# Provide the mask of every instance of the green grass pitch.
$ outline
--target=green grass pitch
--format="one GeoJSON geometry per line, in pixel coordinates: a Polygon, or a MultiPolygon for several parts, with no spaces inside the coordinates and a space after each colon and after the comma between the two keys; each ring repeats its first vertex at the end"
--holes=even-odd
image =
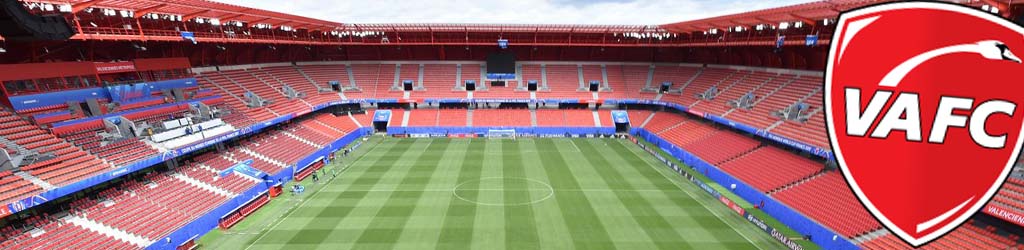
{"type": "Polygon", "coordinates": [[[284,194],[230,231],[215,230],[200,240],[201,247],[208,249],[779,249],[784,247],[627,140],[611,139],[520,138],[515,140],[499,139],[388,139],[374,138],[342,162],[327,167],[327,176],[317,185],[306,179],[307,193],[295,196],[284,194]],[[332,169],[338,171],[338,178],[330,179],[332,169]]]}

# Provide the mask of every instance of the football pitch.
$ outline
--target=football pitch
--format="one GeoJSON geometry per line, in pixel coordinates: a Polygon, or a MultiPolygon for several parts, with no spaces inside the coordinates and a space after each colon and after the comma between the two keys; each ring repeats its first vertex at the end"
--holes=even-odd
{"type": "Polygon", "coordinates": [[[521,138],[517,139],[402,139],[375,137],[351,155],[326,167],[326,176],[316,185],[308,179],[302,183],[307,187],[305,194],[284,194],[231,230],[215,230],[200,240],[201,247],[207,249],[783,249],[782,245],[629,141],[621,139],[521,138]],[[337,178],[332,178],[332,170],[337,170],[337,178]]]}

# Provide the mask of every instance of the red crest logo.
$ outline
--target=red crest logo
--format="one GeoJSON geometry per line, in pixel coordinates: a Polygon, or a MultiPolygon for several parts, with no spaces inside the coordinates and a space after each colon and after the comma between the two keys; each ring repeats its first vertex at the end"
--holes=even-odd
{"type": "Polygon", "coordinates": [[[868,211],[897,236],[913,246],[921,246],[955,229],[986,204],[1006,179],[1020,152],[1024,127],[1024,112],[1019,105],[1024,103],[1024,65],[1014,52],[1024,53],[1024,28],[1002,18],[970,7],[936,2],[900,2],[870,6],[843,13],[840,17],[831,44],[825,78],[825,110],[830,139],[838,163],[852,189],[868,211]]]}

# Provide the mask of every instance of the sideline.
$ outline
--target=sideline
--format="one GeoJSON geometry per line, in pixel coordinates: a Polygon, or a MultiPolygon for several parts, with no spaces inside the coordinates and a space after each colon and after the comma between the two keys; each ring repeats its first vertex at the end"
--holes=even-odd
{"type": "MultiPolygon", "coordinates": [[[[288,211],[278,216],[275,220],[275,222],[270,222],[274,225],[269,228],[265,228],[258,232],[259,236],[248,245],[244,250],[248,250],[254,246],[267,235],[282,223],[293,213],[296,211],[306,203],[313,199],[317,195],[327,188],[328,184],[332,183],[338,176],[333,176],[325,182],[324,182],[322,187],[318,189],[312,194],[304,199],[302,202],[292,206],[288,211]]],[[[354,160],[352,160],[350,164],[345,164],[345,161],[341,161],[344,167],[338,171],[339,176],[364,157],[371,151],[381,144],[383,144],[384,139],[378,142],[377,142],[369,149],[354,160]]]]}
{"type": "Polygon", "coordinates": [[[657,172],[663,177],[674,185],[680,190],[684,191],[691,199],[695,200],[703,206],[707,210],[717,217],[721,221],[732,229],[757,248],[757,249],[764,250],[760,245],[761,241],[754,241],[741,230],[737,229],[733,224],[722,217],[715,209],[708,206],[706,202],[696,196],[691,192],[683,187],[674,179],[666,175],[663,171],[663,167],[656,166],[651,163],[651,157],[644,157],[638,154],[635,149],[636,145],[629,145],[623,144],[622,140],[616,140],[628,148],[626,149],[645,161],[649,167],[653,168],[657,172]]]}

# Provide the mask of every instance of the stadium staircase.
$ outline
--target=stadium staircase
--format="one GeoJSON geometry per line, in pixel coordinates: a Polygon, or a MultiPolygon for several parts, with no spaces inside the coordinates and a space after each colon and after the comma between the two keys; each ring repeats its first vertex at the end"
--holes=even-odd
{"type": "Polygon", "coordinates": [[[239,151],[248,155],[272,164],[278,167],[283,168],[287,168],[288,166],[289,165],[283,162],[272,158],[249,149],[244,148],[240,148],[239,151]]]}
{"type": "MultiPolygon", "coordinates": [[[[411,111],[405,111],[407,112],[403,112],[402,116],[401,127],[408,127],[410,119],[410,117],[412,113],[411,111]]],[[[435,119],[436,121],[436,116],[435,119]]]]}
{"type": "Polygon", "coordinates": [[[326,73],[334,73],[327,75],[317,75],[317,78],[314,78],[304,71],[302,67],[293,65],[292,67],[305,79],[310,83],[317,92],[307,93],[308,95],[312,95],[317,93],[321,89],[329,89],[329,86],[321,86],[317,84],[317,82],[326,83],[332,80],[331,76],[332,77],[338,77],[333,79],[339,82],[339,84],[343,86],[346,85],[348,78],[347,68],[343,65],[342,64],[342,68],[346,68],[346,72],[344,73],[338,72],[331,68],[335,67],[337,66],[331,66],[320,68],[313,72],[326,73]],[[340,76],[344,76],[343,78],[340,76]]]}
{"type": "Polygon", "coordinates": [[[292,138],[298,141],[314,147],[322,147],[322,145],[318,144],[299,136],[292,133],[286,132],[282,132],[281,134],[292,138]]]}
{"type": "Polygon", "coordinates": [[[850,239],[854,244],[861,245],[865,243],[891,234],[887,229],[882,228],[874,231],[870,232],[864,234],[850,239]]]}
{"type": "MultiPolygon", "coordinates": [[[[112,188],[101,196],[102,203],[83,206],[87,214],[71,214],[82,221],[66,225],[48,224],[45,236],[35,241],[18,241],[19,246],[54,246],[41,240],[54,240],[55,232],[87,235],[80,238],[116,246],[144,246],[192,220],[191,214],[201,214],[261,181],[235,172],[220,178],[218,172],[246,159],[254,159],[253,168],[273,174],[296,163],[298,159],[323,145],[325,140],[370,124],[371,115],[347,115],[343,117],[320,113],[313,119],[272,130],[242,141],[241,145],[222,152],[211,152],[195,158],[199,161],[166,175],[149,176],[141,183],[112,188]],[[177,194],[183,192],[200,194],[193,197],[177,194]],[[174,205],[179,200],[187,201],[187,206],[174,205]]],[[[820,78],[770,73],[679,66],[603,65],[597,77],[595,65],[523,65],[521,80],[539,80],[543,90],[530,95],[535,98],[586,98],[586,94],[577,88],[598,77],[611,92],[600,93],[604,98],[642,96],[693,106],[700,111],[722,115],[733,120],[817,145],[828,141],[816,136],[797,136],[801,134],[820,133],[822,112],[820,78]],[[805,101],[812,107],[807,124],[780,122],[769,114],[799,101],[805,101]],[[723,104],[750,91],[757,98],[751,110],[727,108],[723,104]],[[639,91],[664,81],[681,84],[677,91],[664,95],[639,91]],[[715,100],[697,100],[693,95],[706,90],[711,86],[723,87],[715,100]]],[[[882,229],[859,204],[837,172],[824,169],[820,163],[772,146],[767,146],[747,137],[669,112],[629,111],[630,121],[659,135],[812,219],[863,245],[867,249],[900,249],[903,243],[882,229]]],[[[383,64],[360,64],[349,66],[289,66],[207,73],[198,76],[200,85],[226,97],[221,107],[235,111],[231,120],[253,122],[307,108],[322,101],[345,99],[345,94],[318,93],[318,82],[334,80],[359,84],[366,92],[348,92],[359,98],[397,98],[402,91],[388,91],[404,79],[403,72],[415,72],[415,81],[426,91],[413,91],[413,98],[462,96],[451,88],[461,80],[480,77],[475,70],[457,70],[453,64],[423,66],[383,64]],[[250,90],[265,98],[279,101],[267,108],[247,108],[240,95],[250,90]],[[300,100],[286,101],[280,87],[286,84],[309,96],[300,100]]],[[[133,157],[108,152],[134,152],[141,157],[154,154],[159,150],[142,141],[129,141],[103,148],[95,144],[95,130],[74,131],[57,137],[7,110],[0,112],[0,148],[12,152],[52,153],[59,158],[34,163],[17,171],[0,171],[0,202],[8,202],[102,173],[134,161],[133,157]]],[[[528,124],[532,126],[601,126],[611,116],[608,111],[543,109],[535,110],[451,110],[417,109],[393,115],[393,121],[404,126],[464,126],[498,124],[528,124]]],[[[935,249],[973,249],[1014,246],[1013,240],[996,234],[986,228],[967,226],[933,245],[935,249]]],[[[990,204],[1012,211],[1024,212],[1024,180],[1011,178],[990,204]]],[[[73,247],[56,247],[48,249],[92,249],[85,243],[68,241],[73,247]]],[[[9,241],[2,241],[0,247],[19,250],[9,241]]],[[[477,95],[491,95],[502,90],[495,88],[477,95]]],[[[132,120],[150,120],[154,117],[140,117],[132,120]]],[[[461,65],[472,69],[480,65],[461,65]]]]}
{"type": "MultiPolygon", "coordinates": [[[[724,97],[729,96],[730,91],[738,84],[745,81],[750,74],[741,74],[738,79],[731,79],[725,82],[720,82],[712,86],[719,87],[723,84],[729,84],[723,88],[719,88],[719,92],[711,99],[698,99],[692,104],[688,107],[696,107],[703,102],[711,103],[715,103],[719,101],[724,97]]],[[[701,110],[711,111],[715,110],[713,109],[703,109],[701,110]]],[[[719,107],[711,105],[713,106],[708,106],[708,108],[713,107],[719,107]]]]}
{"type": "Polygon", "coordinates": [[[790,185],[796,180],[801,180],[812,177],[824,170],[821,164],[812,160],[796,155],[782,149],[768,146],[769,147],[759,147],[742,156],[732,161],[721,163],[718,167],[733,176],[749,184],[755,188],[764,192],[771,192],[780,188],[790,185]],[[771,167],[765,167],[764,162],[771,162],[771,167]]]}
{"type": "Polygon", "coordinates": [[[19,171],[18,171],[13,173],[13,174],[38,186],[43,188],[45,190],[51,190],[56,188],[57,187],[53,185],[36,177],[29,174],[25,172],[19,171]]]}
{"type": "Polygon", "coordinates": [[[220,195],[230,198],[239,195],[228,191],[212,185],[205,182],[200,181],[179,173],[171,174],[171,177],[175,178],[191,185],[198,188],[220,195]]]}
{"type": "Polygon", "coordinates": [[[142,248],[147,247],[152,244],[154,240],[142,237],[98,222],[85,218],[71,215],[67,217],[66,222],[83,228],[89,231],[114,238],[121,241],[127,242],[137,247],[142,248]]]}
{"type": "MultiPolygon", "coordinates": [[[[735,100],[739,100],[744,95],[749,92],[753,94],[755,100],[752,100],[752,106],[756,106],[757,99],[760,95],[758,94],[763,92],[761,90],[765,89],[768,84],[773,82],[779,75],[771,75],[767,76],[763,76],[763,80],[758,83],[753,87],[745,91],[741,91],[740,93],[735,93],[735,95],[731,95],[724,100],[722,100],[724,104],[728,105],[728,102],[735,100]]],[[[735,107],[730,106],[727,111],[721,113],[722,117],[726,117],[741,108],[735,107]]]]}
{"type": "Polygon", "coordinates": [[[643,128],[652,120],[654,116],[654,112],[646,111],[631,111],[630,113],[629,111],[631,124],[634,120],[642,120],[642,121],[638,127],[639,128],[643,128]],[[635,119],[637,118],[643,118],[641,119],[635,119]]]}
{"type": "Polygon", "coordinates": [[[531,126],[536,127],[538,126],[537,114],[537,110],[533,109],[531,109],[530,112],[531,126]]]}
{"type": "Polygon", "coordinates": [[[812,175],[792,182],[771,190],[767,190],[766,194],[772,195],[779,192],[810,181],[825,175],[830,172],[826,170],[822,170],[812,175]]]}

